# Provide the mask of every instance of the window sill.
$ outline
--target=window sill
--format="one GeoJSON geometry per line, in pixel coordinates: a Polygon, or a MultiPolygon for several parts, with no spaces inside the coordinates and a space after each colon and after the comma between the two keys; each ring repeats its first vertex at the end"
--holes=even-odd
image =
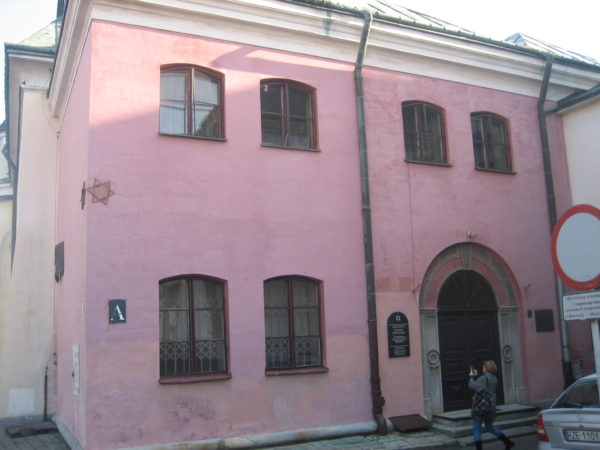
{"type": "Polygon", "coordinates": [[[268,376],[296,375],[312,374],[317,373],[326,373],[330,370],[326,367],[322,366],[320,367],[316,367],[293,369],[289,369],[275,370],[271,369],[269,370],[265,370],[265,375],[268,376]]]}
{"type": "Polygon", "coordinates": [[[184,384],[204,382],[213,381],[219,381],[231,379],[232,377],[230,373],[222,373],[220,374],[215,374],[199,376],[172,377],[159,379],[159,384],[184,384]]]}
{"type": "Polygon", "coordinates": [[[261,145],[266,148],[272,148],[288,150],[292,150],[305,151],[317,153],[321,152],[321,150],[317,148],[307,148],[295,147],[291,147],[280,145],[274,145],[262,143],[261,145]]]}
{"type": "Polygon", "coordinates": [[[488,172],[501,174],[510,175],[515,175],[518,173],[513,171],[508,171],[493,169],[483,168],[479,167],[475,167],[475,170],[484,172],[488,172]]]}
{"type": "Polygon", "coordinates": [[[191,135],[181,134],[177,134],[163,133],[159,132],[160,137],[161,136],[170,137],[176,137],[193,139],[200,140],[216,141],[221,142],[226,142],[227,140],[226,138],[212,137],[197,136],[191,135]]]}
{"type": "Polygon", "coordinates": [[[429,162],[405,159],[405,162],[413,164],[417,164],[433,166],[444,167],[453,167],[453,165],[448,163],[441,163],[429,162]]]}

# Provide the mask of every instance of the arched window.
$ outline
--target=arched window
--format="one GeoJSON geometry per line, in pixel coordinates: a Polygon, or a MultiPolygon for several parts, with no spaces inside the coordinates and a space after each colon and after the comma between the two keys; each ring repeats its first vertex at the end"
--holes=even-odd
{"type": "Polygon", "coordinates": [[[293,369],[322,366],[321,304],[319,282],[312,279],[301,277],[280,277],[264,281],[264,304],[266,347],[266,370],[293,369]]]}
{"type": "Polygon", "coordinates": [[[262,144],[268,146],[304,149],[316,149],[315,111],[313,89],[300,83],[286,80],[263,80],[260,85],[261,115],[262,144]]]}
{"type": "Polygon", "coordinates": [[[475,167],[479,169],[506,172],[513,172],[512,163],[510,153],[510,146],[507,121],[503,118],[495,114],[483,112],[471,114],[471,120],[473,144],[475,161],[475,167]]]}
{"type": "Polygon", "coordinates": [[[422,102],[411,101],[402,103],[403,126],[406,157],[406,161],[436,164],[447,164],[447,154],[445,146],[445,132],[444,115],[442,109],[434,105],[422,102]]]}
{"type": "Polygon", "coordinates": [[[181,276],[162,280],[159,285],[160,335],[160,373],[161,379],[165,377],[183,377],[227,373],[227,333],[226,329],[224,284],[221,280],[200,276],[181,276]]]}
{"type": "Polygon", "coordinates": [[[222,75],[214,71],[193,66],[166,66],[161,69],[160,98],[160,133],[165,134],[210,138],[224,138],[222,94],[222,75]]]}

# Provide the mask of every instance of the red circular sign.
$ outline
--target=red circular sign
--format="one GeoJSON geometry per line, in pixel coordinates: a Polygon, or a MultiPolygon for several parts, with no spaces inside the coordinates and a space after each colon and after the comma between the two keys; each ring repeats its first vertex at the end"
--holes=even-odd
{"type": "Polygon", "coordinates": [[[578,290],[589,290],[600,286],[600,210],[590,205],[583,204],[572,207],[563,214],[553,230],[552,239],[552,258],[555,269],[560,278],[569,286],[578,290]]]}

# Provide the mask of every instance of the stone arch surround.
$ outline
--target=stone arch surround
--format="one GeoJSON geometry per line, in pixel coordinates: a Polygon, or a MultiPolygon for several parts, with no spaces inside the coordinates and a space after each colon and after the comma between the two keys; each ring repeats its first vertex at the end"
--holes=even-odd
{"type": "Polygon", "coordinates": [[[424,409],[427,416],[443,412],[442,382],[439,347],[437,303],[440,289],[449,276],[460,270],[472,270],[483,276],[489,283],[493,291],[498,307],[499,333],[505,404],[525,402],[527,397],[522,381],[522,367],[521,363],[518,312],[521,301],[519,288],[512,271],[499,255],[487,247],[472,243],[461,243],[449,247],[443,251],[434,259],[426,272],[421,285],[420,296],[420,321],[422,348],[424,399],[424,409]]]}

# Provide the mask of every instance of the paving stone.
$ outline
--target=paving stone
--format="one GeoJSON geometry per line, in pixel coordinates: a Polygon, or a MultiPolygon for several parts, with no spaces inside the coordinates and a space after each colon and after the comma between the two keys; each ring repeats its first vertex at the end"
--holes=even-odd
{"type": "Polygon", "coordinates": [[[58,432],[45,433],[43,434],[28,435],[21,437],[11,437],[3,430],[0,434],[0,450],[69,450],[69,447],[58,432]]]}

